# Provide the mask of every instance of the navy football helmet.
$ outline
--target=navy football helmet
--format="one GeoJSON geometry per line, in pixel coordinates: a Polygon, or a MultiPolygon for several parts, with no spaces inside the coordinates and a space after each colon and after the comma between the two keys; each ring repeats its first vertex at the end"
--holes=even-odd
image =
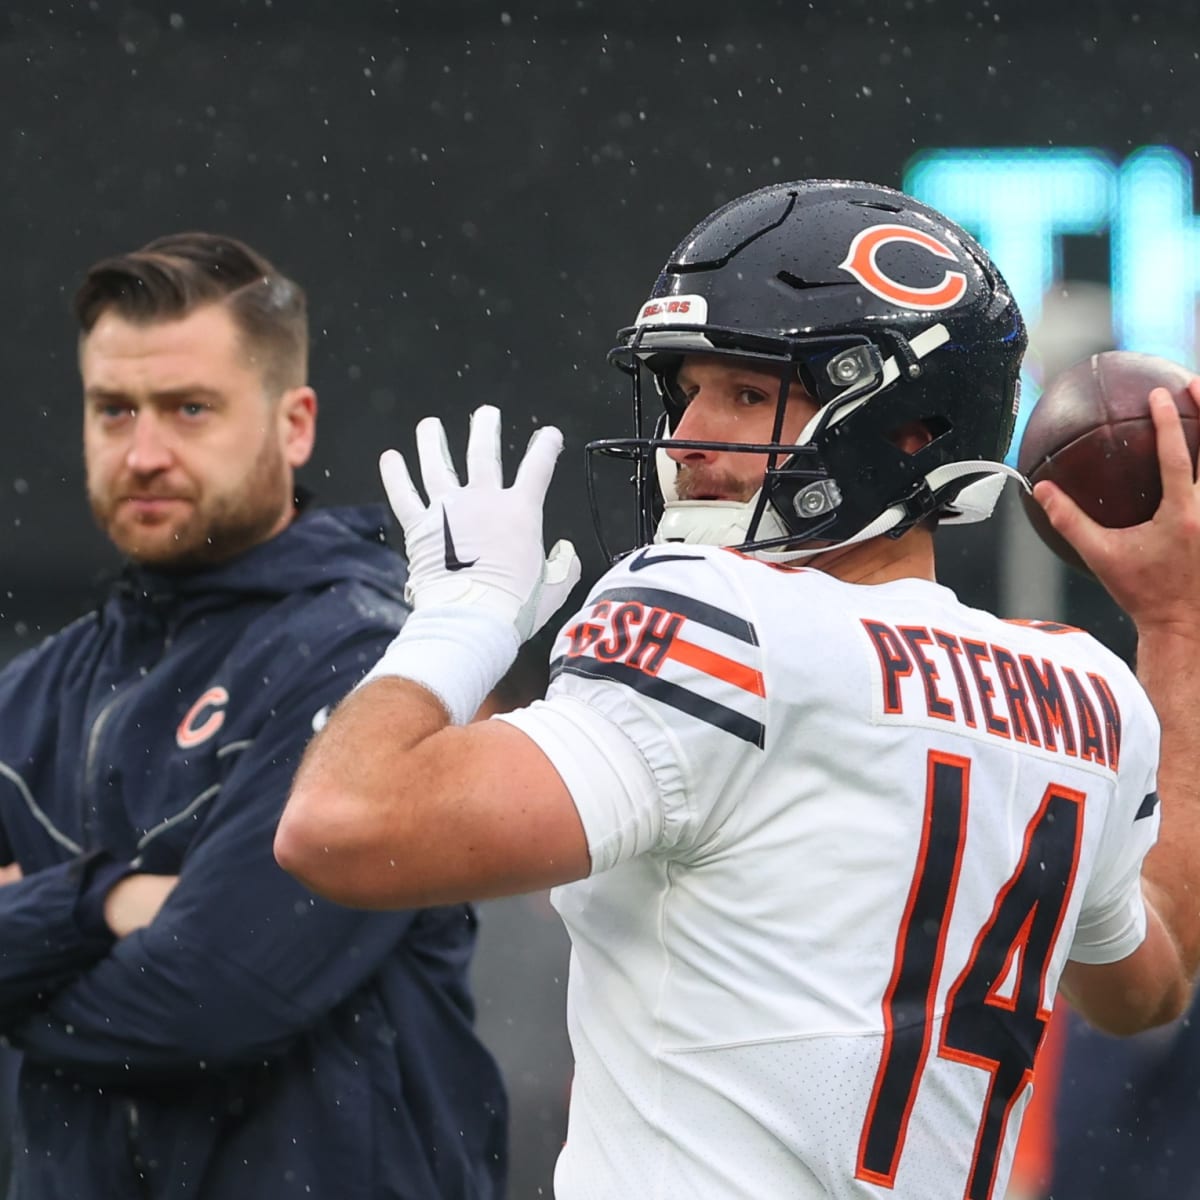
{"type": "Polygon", "coordinates": [[[859,182],[812,180],[770,186],[732,201],[703,220],[671,255],[633,325],[622,330],[608,359],[633,378],[634,437],[593,441],[587,446],[589,491],[601,544],[608,553],[595,482],[596,455],[631,460],[638,512],[634,545],[675,541],[729,546],[782,562],[886,533],[895,537],[932,514],[947,522],[980,520],[991,514],[1006,475],[1018,474],[1001,464],[1014,429],[1025,328],[1012,294],[984,250],[972,237],[935,210],[891,188],[859,182]],[[734,355],[780,370],[781,384],[771,443],[752,445],[671,441],[684,404],[673,383],[687,354],[734,355]],[[747,503],[679,500],[674,488],[676,465],[666,454],[666,446],[770,454],[762,487],[747,503]],[[795,444],[780,443],[788,389],[796,381],[821,407],[795,444]],[[889,435],[913,420],[923,422],[932,439],[914,454],[901,450],[889,435]],[[658,398],[652,432],[646,433],[641,383],[646,372],[658,398]]]}

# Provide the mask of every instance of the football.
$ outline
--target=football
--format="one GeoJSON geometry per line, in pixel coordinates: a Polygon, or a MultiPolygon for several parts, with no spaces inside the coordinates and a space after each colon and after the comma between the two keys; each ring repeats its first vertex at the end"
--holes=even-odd
{"type": "MultiPolygon", "coordinates": [[[[1108,528],[1123,528],[1151,520],[1162,497],[1154,428],[1148,405],[1149,392],[1158,386],[1170,390],[1180,414],[1194,465],[1200,443],[1200,423],[1186,384],[1197,372],[1158,356],[1126,351],[1110,351],[1094,355],[1059,374],[1047,386],[1030,415],[1018,452],[1018,469],[1033,483],[1048,479],[1063,489],[1090,517],[1108,528]]],[[[1086,574],[1090,574],[1077,553],[1054,530],[1037,501],[1023,491],[1022,499],[1030,521],[1045,544],[1067,563],[1086,574]]]]}

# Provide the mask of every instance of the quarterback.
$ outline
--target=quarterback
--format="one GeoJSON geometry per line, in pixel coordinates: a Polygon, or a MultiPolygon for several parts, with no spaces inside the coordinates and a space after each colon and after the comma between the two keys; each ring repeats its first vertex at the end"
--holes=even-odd
{"type": "Polygon", "coordinates": [[[631,380],[632,436],[591,443],[590,463],[616,456],[635,474],[634,537],[558,633],[547,700],[490,722],[468,723],[523,641],[564,603],[580,572],[569,543],[544,552],[542,506],[562,437],[538,430],[509,488],[502,481],[498,411],[475,412],[460,484],[436,418],[416,428],[423,500],[400,454],[383,455],[383,482],[407,538],[414,617],[309,747],[276,837],[278,860],[318,892],[350,906],[412,907],[549,887],[573,941],[567,1016],[576,1063],[567,1141],[554,1178],[558,1198],[999,1200],[1004,1191],[1035,1058],[1057,990],[1102,1029],[1125,1034],[1173,1019],[1185,1008],[1200,957],[1200,802],[1190,716],[1200,702],[1200,684],[1174,668],[1200,649],[1200,497],[1173,404],[1152,395],[1165,495],[1155,521],[1131,531],[1101,530],[1049,484],[1038,499],[1137,624],[1140,678],[1086,633],[1054,623],[1012,622],[964,605],[935,579],[935,526],[986,519],[1005,481],[1025,330],[1008,288],[980,245],[936,211],[886,187],[806,180],[753,192],[710,214],[675,250],[611,357],[631,380]]]}

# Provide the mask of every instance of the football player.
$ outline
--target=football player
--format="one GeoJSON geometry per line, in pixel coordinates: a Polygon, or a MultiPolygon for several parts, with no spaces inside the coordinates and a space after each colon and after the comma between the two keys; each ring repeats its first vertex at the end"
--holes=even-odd
{"type": "Polygon", "coordinates": [[[809,181],[764,188],[708,216],[677,248],[612,356],[633,381],[634,434],[591,444],[588,451],[634,464],[637,536],[558,634],[548,699],[498,720],[466,724],[522,642],[563,603],[580,570],[568,543],[543,554],[542,504],[562,437],[552,428],[536,432],[511,487],[502,486],[497,410],[475,412],[460,485],[437,419],[416,429],[426,504],[394,450],[381,462],[386,489],[407,537],[415,614],[374,670],[311,744],[277,836],[278,859],[320,893],[353,906],[412,906],[550,887],[572,939],[568,1020],[576,1062],[567,1141],[555,1175],[557,1197],[999,1199],[1051,1005],[1060,986],[1097,1025],[1119,1034],[1164,1022],[1183,1010],[1200,953],[1200,929],[1186,892],[1200,886],[1196,756],[1186,724],[1200,691],[1170,668],[1200,637],[1200,505],[1173,405],[1156,404],[1165,501],[1136,541],[1092,525],[1054,488],[1042,489],[1049,511],[1136,620],[1148,697],[1124,663],[1084,633],[1054,623],[1009,622],[962,604],[935,580],[934,527],[989,516],[1006,476],[1025,330],[1009,289],[978,243],[935,211],[894,190],[862,183],[809,181]],[[1146,860],[1160,827],[1159,791],[1171,813],[1171,836],[1146,860]]]}

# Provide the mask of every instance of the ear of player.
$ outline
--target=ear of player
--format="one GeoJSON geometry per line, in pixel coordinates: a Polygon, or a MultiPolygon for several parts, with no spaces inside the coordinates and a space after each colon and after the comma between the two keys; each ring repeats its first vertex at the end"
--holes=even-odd
{"type": "Polygon", "coordinates": [[[403,456],[395,450],[385,451],[380,460],[381,478],[391,506],[404,532],[409,568],[407,596],[416,611],[445,606],[467,606],[491,613],[511,623],[522,642],[538,631],[564,602],[581,575],[581,564],[571,541],[559,540],[546,555],[543,538],[543,511],[546,494],[564,440],[559,429],[547,425],[533,433],[510,488],[503,484],[500,411],[486,404],[472,414],[466,454],[467,482],[459,483],[442,423],[436,416],[423,419],[416,428],[417,456],[427,503],[421,498],[403,456]]]}

